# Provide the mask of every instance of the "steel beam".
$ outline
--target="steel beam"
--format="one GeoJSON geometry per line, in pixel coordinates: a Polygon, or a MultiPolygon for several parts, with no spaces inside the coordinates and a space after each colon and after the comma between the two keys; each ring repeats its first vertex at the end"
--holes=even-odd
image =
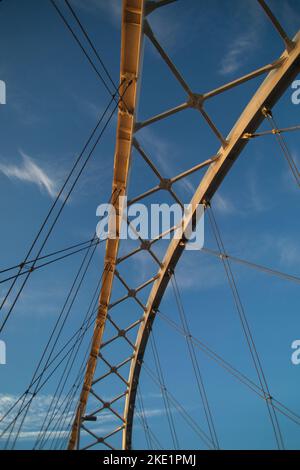
{"type": "Polygon", "coordinates": [[[257,77],[270,71],[276,68],[280,65],[280,61],[276,61],[276,62],[269,64],[247,74],[223,85],[215,89],[208,92],[204,93],[202,97],[204,101],[220,94],[242,84],[257,77]]]}
{"type": "Polygon", "coordinates": [[[273,13],[264,0],[258,0],[258,2],[270,20],[280,36],[284,42],[285,45],[288,51],[292,50],[294,46],[294,44],[285,31],[282,26],[273,13]]]}
{"type": "Polygon", "coordinates": [[[136,132],[145,127],[156,122],[164,119],[170,116],[180,112],[189,108],[190,106],[188,102],[185,102],[175,107],[161,113],[152,117],[147,119],[147,120],[141,122],[137,122],[135,125],[135,132],[136,132]]]}

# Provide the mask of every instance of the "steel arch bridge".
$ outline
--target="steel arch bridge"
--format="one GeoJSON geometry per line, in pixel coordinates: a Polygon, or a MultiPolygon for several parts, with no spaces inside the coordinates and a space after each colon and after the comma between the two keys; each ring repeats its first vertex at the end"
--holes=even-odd
{"type": "MultiPolygon", "coordinates": [[[[266,134],[273,134],[279,143],[299,186],[299,171],[281,137],[284,132],[298,130],[299,126],[281,129],[276,126],[272,113],[273,108],[300,72],[300,31],[291,39],[264,0],[255,0],[282,41],[283,52],[270,63],[208,92],[194,90],[185,79],[155,35],[151,26],[151,14],[165,8],[171,8],[175,0],[122,0],[120,81],[112,98],[118,108],[111,201],[117,215],[116,237],[106,240],[104,264],[100,281],[100,295],[96,302],[96,318],[89,353],[79,376],[79,395],[74,413],[70,411],[75,395],[70,398],[68,412],[72,414],[71,426],[67,434],[67,449],[132,449],[134,423],[137,414],[148,438],[150,448],[154,441],[159,448],[159,443],[149,429],[139,389],[140,373],[145,369],[162,391],[174,445],[178,445],[170,405],[180,408],[192,428],[200,434],[200,438],[209,449],[219,449],[220,445],[206,391],[194,350],[196,346],[264,400],[276,444],[279,449],[285,448],[277,413],[285,414],[291,420],[300,424],[299,416],[276,399],[270,389],[246,314],[242,304],[230,263],[236,261],[299,283],[300,279],[244,260],[235,259],[227,253],[212,208],[214,196],[237,160],[249,143],[266,134]],[[188,326],[176,277],[177,264],[185,251],[188,241],[184,234],[179,238],[171,238],[160,255],[154,250],[157,245],[180,226],[185,229],[196,224],[196,210],[201,203],[210,221],[218,250],[205,250],[221,260],[230,286],[248,350],[256,372],[258,384],[239,371],[195,338],[188,326]],[[195,111],[218,143],[213,155],[202,159],[194,166],[174,176],[161,173],[140,141],[139,132],[143,129],[178,113],[191,111],[195,111]],[[147,241],[136,233],[136,246],[122,252],[121,225],[124,220],[122,200],[136,186],[134,180],[130,182],[133,149],[150,171],[157,182],[150,190],[147,178],[139,182],[140,192],[129,198],[128,206],[156,196],[161,204],[170,200],[184,206],[176,191],[176,184],[200,172],[199,184],[193,192],[190,202],[192,209],[177,225],[147,241]],[[158,317],[165,319],[186,339],[207,423],[208,433],[202,431],[166,388],[152,331],[153,324],[158,317]],[[181,104],[141,121],[137,120],[138,101],[144,90],[141,84],[145,42],[149,43],[179,85],[186,98],[181,104]],[[207,103],[248,82],[261,78],[261,83],[226,136],[220,131],[207,109],[207,103]],[[141,253],[152,261],[148,279],[132,287],[125,276],[141,253]],[[182,322],[181,328],[161,312],[161,306],[169,285],[173,286],[176,301],[182,322]],[[159,377],[155,378],[145,362],[146,348],[152,348],[159,377]],[[99,431],[93,424],[94,420],[106,420],[108,415],[112,415],[111,428],[99,431]],[[116,282],[122,287],[124,294],[114,299],[114,289],[116,282]],[[267,120],[272,130],[260,132],[259,128],[267,120]],[[112,379],[108,394],[103,384],[108,379],[112,379]],[[119,353],[109,356],[109,348],[119,353]]],[[[48,426],[39,437],[41,445],[47,441],[48,426]]],[[[63,423],[59,421],[58,438],[64,434],[63,423]]]]}
{"type": "MultiPolygon", "coordinates": [[[[285,49],[282,55],[269,64],[207,93],[200,93],[191,89],[155,36],[150,25],[151,13],[158,8],[165,7],[173,0],[161,0],[157,2],[138,0],[123,0],[120,87],[120,94],[122,98],[119,108],[112,194],[118,195],[114,203],[116,211],[119,215],[117,233],[119,232],[122,218],[119,197],[127,194],[128,180],[132,147],[133,145],[157,176],[158,180],[157,186],[137,196],[131,202],[137,202],[160,190],[169,192],[175,201],[179,201],[172,187],[175,182],[204,167],[208,168],[191,200],[192,212],[182,223],[185,228],[194,216],[197,205],[204,204],[206,208],[228,172],[264,119],[271,115],[271,109],[300,71],[300,32],[291,40],[287,35],[264,1],[259,2],[283,40],[285,49]],[[196,166],[175,177],[163,178],[138,142],[138,131],[146,126],[189,108],[195,108],[203,117],[220,142],[220,147],[214,156],[201,162],[196,166]],[[143,42],[145,38],[150,41],[186,94],[187,100],[182,104],[150,118],[143,122],[136,122],[135,116],[138,103],[138,88],[142,70],[143,42]],[[227,137],[223,136],[205,110],[205,105],[208,100],[260,75],[267,75],[265,79],[243,111],[227,137]]],[[[122,432],[122,449],[132,449],[132,432],[137,389],[144,356],[152,326],[161,302],[179,259],[185,248],[186,241],[183,235],[182,239],[172,239],[161,263],[151,250],[155,239],[149,243],[141,239],[140,248],[118,259],[119,239],[107,240],[104,271],[98,311],[90,354],[76,416],[73,425],[68,448],[75,449],[78,443],[80,426],[90,437],[92,442],[84,447],[89,448],[102,443],[109,448],[109,437],[122,432]],[[158,270],[146,283],[132,289],[127,284],[118,271],[118,266],[127,258],[135,255],[140,250],[146,250],[157,262],[158,270]],[[100,405],[98,412],[109,410],[118,416],[120,424],[105,435],[96,435],[82,419],[86,412],[87,403],[90,395],[96,397],[100,405]],[[108,364],[109,372],[99,377],[95,374],[97,361],[106,361],[102,352],[106,343],[120,340],[129,342],[133,352],[118,364],[108,364]],[[132,298],[140,305],[141,317],[133,324],[129,324],[125,329],[118,326],[113,319],[113,306],[132,298]],[[126,386],[125,392],[120,394],[119,389],[108,403],[96,390],[101,390],[101,382],[108,374],[116,374],[126,386]],[[127,294],[112,304],[110,300],[115,276],[126,287],[127,294]],[[103,334],[106,322],[112,322],[116,331],[116,335],[103,343],[103,334]],[[152,288],[145,306],[136,297],[140,290],[152,283],[152,288]],[[121,417],[113,408],[115,401],[124,399],[124,413],[121,417]],[[127,339],[126,334],[139,324],[134,345],[127,339]],[[123,377],[120,369],[125,363],[130,363],[129,377],[123,377]]],[[[267,398],[267,389],[263,392],[267,398]]]]}

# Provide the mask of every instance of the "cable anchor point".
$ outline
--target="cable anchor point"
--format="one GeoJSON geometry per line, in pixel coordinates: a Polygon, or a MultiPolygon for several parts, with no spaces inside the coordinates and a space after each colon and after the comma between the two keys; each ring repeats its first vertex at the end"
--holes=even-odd
{"type": "Polygon", "coordinates": [[[271,118],[273,117],[272,112],[270,109],[264,106],[261,111],[262,111],[263,116],[267,118],[271,118]]]}

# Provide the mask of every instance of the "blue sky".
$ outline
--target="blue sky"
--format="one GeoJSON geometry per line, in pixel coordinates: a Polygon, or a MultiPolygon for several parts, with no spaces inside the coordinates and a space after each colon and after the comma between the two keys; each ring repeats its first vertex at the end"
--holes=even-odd
{"type": "MultiPolygon", "coordinates": [[[[1,106],[0,193],[1,229],[1,268],[19,264],[68,172],[109,100],[108,94],[48,0],[12,0],[0,3],[0,38],[2,45],[0,79],[5,81],[7,89],[7,105],[1,106]]],[[[298,190],[278,145],[272,135],[250,141],[212,201],[225,246],[230,254],[298,276],[300,256],[299,242],[298,190]]],[[[173,4],[157,11],[149,18],[153,31],[193,90],[199,93],[206,92],[277,59],[283,51],[282,42],[254,0],[215,0],[211,1],[179,0],[173,4]]],[[[299,307],[299,285],[235,264],[232,268],[272,393],[278,400],[300,414],[298,394],[300,368],[291,364],[291,342],[300,338],[299,307]]],[[[1,337],[7,344],[7,366],[0,366],[1,382],[0,401],[3,409],[25,390],[82,259],[82,253],[42,269],[32,275],[1,337]]],[[[177,277],[185,309],[194,335],[252,379],[257,381],[222,265],[219,260],[204,253],[186,252],[179,263],[177,277]]],[[[222,448],[275,448],[275,443],[264,402],[200,352],[197,352],[222,448]]],[[[76,188],[45,248],[45,253],[90,239],[96,227],[96,207],[110,197],[115,139],[116,118],[113,118],[76,188]]],[[[137,138],[163,174],[169,178],[214,155],[220,144],[196,110],[187,110],[138,132],[137,138]]],[[[153,330],[164,368],[167,387],[207,433],[207,429],[184,339],[158,319],[153,330]]],[[[119,75],[120,39],[120,0],[73,0],[72,4],[82,20],[116,83],[119,75]]],[[[150,43],[145,40],[138,120],[142,120],[185,101],[185,94],[150,43]]],[[[261,77],[210,100],[206,108],[225,137],[246,104],[262,81],[261,77]]],[[[62,334],[60,345],[79,327],[102,270],[104,245],[100,245],[62,334]]],[[[141,378],[141,388],[149,423],[166,449],[172,445],[162,400],[157,388],[143,371],[141,378]]],[[[17,448],[31,448],[39,425],[59,377],[59,372],[36,399],[17,448]]],[[[274,0],[268,2],[292,38],[300,25],[300,6],[298,0],[274,0]]],[[[133,287],[154,274],[155,264],[143,253],[130,263],[120,264],[120,272],[133,287]]],[[[130,178],[129,197],[135,196],[156,184],[155,178],[134,150],[130,178]]],[[[291,98],[292,90],[288,89],[273,111],[280,128],[299,124],[300,105],[292,105],[291,98]]],[[[202,444],[174,409],[182,448],[203,448],[202,444]]],[[[300,428],[279,414],[286,448],[299,448],[300,428]]],[[[114,309],[113,314],[120,324],[127,325],[141,314],[130,299],[114,309]]],[[[204,173],[200,172],[173,187],[186,204],[204,173]]],[[[169,287],[160,310],[179,324],[173,292],[169,287]]],[[[286,141],[295,161],[299,162],[299,133],[286,134],[286,141]]],[[[116,361],[124,356],[126,347],[118,342],[115,348],[109,346],[107,356],[116,361]]],[[[146,442],[140,425],[136,420],[134,446],[142,449],[146,442]]],[[[205,247],[217,248],[206,219],[205,247]]],[[[100,392],[109,397],[113,386],[120,387],[113,380],[105,382],[100,392]]],[[[106,430],[112,425],[109,414],[93,426],[106,430]]],[[[123,295],[124,290],[116,280],[113,300],[123,295]]],[[[90,339],[87,334],[78,358],[78,366],[90,339]]],[[[144,358],[151,369],[155,369],[150,349],[144,358]]],[[[157,244],[156,253],[162,258],[166,243],[157,244]]],[[[0,284],[0,299],[5,295],[8,284],[0,284]]],[[[120,253],[125,253],[134,244],[123,243],[120,253]]],[[[147,199],[147,204],[160,201],[160,194],[147,199]]],[[[106,338],[112,334],[112,327],[107,327],[106,338]]],[[[149,288],[140,297],[145,302],[149,288]]],[[[268,130],[267,122],[260,129],[268,130]]]]}

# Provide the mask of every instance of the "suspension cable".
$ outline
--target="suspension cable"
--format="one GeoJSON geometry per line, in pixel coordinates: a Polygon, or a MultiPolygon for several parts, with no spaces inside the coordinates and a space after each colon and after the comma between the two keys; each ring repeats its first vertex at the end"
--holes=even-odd
{"type": "MultiPolygon", "coordinates": [[[[242,327],[244,334],[253,362],[261,387],[264,393],[266,403],[275,437],[278,449],[284,449],[283,439],[276,412],[272,402],[272,398],[258,352],[244,309],[231,268],[229,260],[224,256],[222,260],[228,282],[232,292],[237,311],[242,327]]],[[[209,218],[215,239],[220,253],[226,253],[226,252],[216,220],[210,204],[207,204],[209,218]]]]}
{"type": "Polygon", "coordinates": [[[222,260],[224,257],[234,262],[245,265],[249,267],[281,278],[287,280],[300,284],[300,277],[298,276],[288,274],[256,263],[240,258],[230,255],[228,253],[219,252],[208,248],[202,247],[201,252],[212,255],[222,260]]]}
{"type": "Polygon", "coordinates": [[[248,139],[250,139],[258,137],[262,137],[268,135],[282,134],[282,133],[298,131],[300,130],[300,125],[296,125],[284,128],[277,129],[279,128],[272,128],[272,129],[268,131],[264,131],[252,133],[245,133],[243,136],[243,138],[248,139]]]}
{"type": "MultiPolygon", "coordinates": [[[[197,423],[181,404],[177,401],[173,394],[166,388],[166,393],[173,405],[177,410],[185,421],[194,432],[199,436],[202,441],[210,450],[214,449],[214,444],[211,440],[209,436],[201,429],[197,423]]],[[[161,388],[160,383],[158,378],[148,365],[143,360],[143,368],[147,374],[157,386],[160,390],[161,388]]]]}
{"type": "MultiPolygon", "coordinates": [[[[51,448],[55,448],[58,444],[62,436],[63,430],[67,420],[71,407],[74,402],[76,394],[78,391],[84,376],[86,360],[88,356],[89,350],[89,345],[88,345],[77,375],[77,377],[74,382],[68,393],[69,397],[66,403],[64,408],[61,413],[61,415],[57,422],[57,426],[58,430],[54,432],[54,435],[52,441],[51,448]]],[[[47,440],[48,442],[48,436],[42,444],[42,447],[45,447],[47,440]]],[[[67,427],[68,427],[73,419],[73,413],[70,418],[67,427]]]]}
{"type": "MultiPolygon", "coordinates": [[[[259,386],[248,377],[233,366],[210,348],[198,338],[192,335],[191,336],[191,340],[195,345],[198,348],[211,359],[213,360],[234,377],[249,388],[252,391],[265,401],[265,397],[263,391],[260,386],[259,386]]],[[[272,399],[275,407],[280,413],[284,415],[297,424],[300,425],[300,416],[292,410],[287,407],[273,396],[272,399]]],[[[168,316],[163,313],[160,310],[156,310],[162,320],[180,334],[186,338],[186,334],[182,327],[175,322],[168,316]]]]}
{"type": "MultiPolygon", "coordinates": [[[[66,322],[70,314],[73,305],[85,278],[94,256],[97,245],[94,245],[92,249],[89,249],[83,259],[74,281],[70,289],[63,307],[53,329],[48,342],[44,350],[41,358],[36,368],[26,394],[23,399],[21,406],[21,409],[24,404],[27,396],[31,389],[33,380],[35,379],[44,358],[56,333],[56,336],[45,364],[44,365],[40,378],[35,385],[33,393],[27,405],[13,443],[14,446],[20,433],[30,408],[32,402],[36,396],[37,391],[46,369],[45,369],[51,359],[66,322]],[[66,312],[65,311],[67,304],[71,298],[71,302],[66,312]],[[56,332],[57,329],[61,320],[62,322],[57,333],[56,332]],[[75,290],[76,285],[80,275],[81,277],[75,290]],[[75,291],[73,295],[74,288],[75,291]]],[[[11,428],[10,434],[11,435],[14,429],[14,424],[11,428]]],[[[20,415],[18,413],[17,415],[15,423],[20,415]]],[[[7,446],[10,439],[10,435],[7,442],[7,446]]]]}
{"type": "Polygon", "coordinates": [[[148,423],[146,417],[141,394],[140,390],[138,388],[137,393],[137,405],[140,409],[140,411],[138,411],[137,415],[140,419],[143,427],[147,446],[148,450],[151,450],[153,446],[152,443],[151,436],[150,436],[148,423]]]}
{"type": "MultiPolygon", "coordinates": [[[[63,352],[77,335],[79,333],[87,326],[87,331],[92,326],[97,314],[97,309],[93,313],[95,318],[91,318],[91,320],[87,321],[81,325],[58,352],[51,360],[46,368],[47,371],[61,355],[63,352]]],[[[0,417],[0,423],[2,423],[18,404],[23,398],[27,390],[10,406],[10,408],[0,417]]],[[[60,361],[55,367],[54,372],[56,371],[59,366],[63,363],[73,349],[73,346],[71,346],[60,361]]],[[[11,425],[11,422],[6,429],[0,434],[0,439],[4,435],[11,425]]],[[[39,374],[34,381],[33,385],[38,381],[42,374],[39,374]]],[[[46,380],[45,380],[43,385],[45,385],[51,377],[52,372],[46,380]]],[[[40,387],[39,390],[40,390],[44,387],[40,387]]]]}
{"type": "MultiPolygon", "coordinates": [[[[76,342],[74,345],[74,349],[69,357],[69,358],[64,370],[53,395],[53,398],[50,404],[38,437],[34,446],[35,449],[41,440],[42,443],[43,439],[42,437],[43,431],[44,426],[45,428],[45,434],[54,418],[55,409],[59,401],[70,374],[79,351],[81,345],[83,340],[83,335],[77,346],[77,350],[75,351],[76,342]],[[50,413],[52,406],[53,410],[47,426],[46,427],[46,422],[50,413]],[[60,392],[59,389],[64,379],[63,387],[62,385],[60,392]],[[72,355],[74,351],[75,353],[72,359],[72,355]],[[54,400],[56,402],[54,405],[54,400]]],[[[86,313],[84,319],[84,323],[90,314],[91,317],[97,306],[97,294],[99,294],[100,287],[103,276],[103,272],[93,293],[93,295],[86,313]]]]}
{"type": "MultiPolygon", "coordinates": [[[[47,215],[43,221],[33,241],[24,259],[20,264],[18,273],[20,273],[25,265],[26,265],[29,258],[43,231],[49,220],[51,215],[55,208],[62,194],[73,174],[84,154],[92,139],[101,123],[103,119],[110,106],[111,102],[110,101],[109,105],[103,113],[91,133],[83,148],[72,167],[65,181],[57,195],[49,210],[47,215]]],[[[3,308],[17,280],[16,276],[7,293],[3,299],[0,306],[0,310],[3,308]]],[[[39,254],[32,262],[39,258],[39,254]]],[[[4,325],[0,328],[0,333],[2,330],[4,325]]]]}
{"type": "MultiPolygon", "coordinates": [[[[39,387],[36,393],[37,394],[40,392],[53,375],[60,366],[68,356],[72,350],[72,347],[64,356],[51,372],[49,374],[43,382],[39,387]]],[[[14,424],[15,420],[14,418],[1,433],[0,435],[0,439],[4,436],[9,429],[13,424],[14,424]]],[[[21,410],[19,411],[19,415],[27,408],[28,404],[25,404],[21,410]]],[[[26,393],[24,393],[13,406],[14,408],[16,404],[18,402],[19,402],[24,395],[26,393]]],[[[3,419],[8,415],[7,411],[3,417],[2,415],[1,421],[5,420],[3,419]]],[[[89,326],[93,325],[91,323],[89,326]]]]}
{"type": "MultiPolygon", "coordinates": [[[[72,405],[74,402],[76,394],[77,393],[84,375],[85,365],[89,350],[89,346],[88,346],[85,353],[80,366],[76,377],[65,398],[60,405],[57,411],[59,412],[62,409],[60,416],[58,419],[56,424],[57,430],[53,430],[53,434],[51,448],[57,445],[61,438],[61,433],[62,433],[68,416],[72,405]],[[63,409],[61,408],[65,405],[63,409]]],[[[46,444],[51,437],[48,433],[44,440],[41,444],[41,448],[44,448],[46,444]]]]}
{"type": "Polygon", "coordinates": [[[193,343],[191,341],[191,335],[186,315],[181,298],[176,278],[175,273],[171,276],[171,281],[173,288],[178,309],[182,326],[186,334],[186,339],[190,358],[198,388],[200,396],[202,401],[207,422],[210,433],[211,439],[216,449],[219,449],[219,444],[217,435],[212,414],[208,400],[206,391],[204,383],[198,362],[195,352],[193,343]]]}
{"type": "MultiPolygon", "coordinates": [[[[111,100],[108,105],[84,146],[82,151],[75,162],[65,182],[59,192],[40,228],[28,251],[26,256],[22,264],[26,263],[43,230],[47,223],[60,197],[72,175],[75,170],[85,151],[103,119],[111,104],[116,98],[116,93],[117,93],[122,101],[128,87],[126,88],[124,94],[120,95],[119,91],[123,83],[120,84],[118,88],[114,85],[116,92],[112,94],[101,74],[97,71],[99,77],[111,96],[111,100]]],[[[75,34],[72,30],[61,12],[53,0],[50,0],[59,15],[73,35],[75,39],[77,39],[75,34]]],[[[7,293],[1,302],[0,309],[1,310],[5,304],[18,278],[16,277],[7,293]]],[[[2,331],[4,326],[10,315],[12,309],[14,308],[15,302],[14,302],[9,311],[5,319],[3,324],[0,328],[0,332],[2,331]]],[[[100,57],[99,52],[96,55],[101,65],[107,74],[109,75],[108,71],[104,64],[103,60],[100,57]]],[[[70,195],[69,193],[57,217],[54,222],[54,226],[64,206],[70,195]]],[[[117,101],[114,111],[120,102],[117,101]]],[[[103,129],[103,133],[108,124],[103,129]]],[[[131,80],[128,85],[130,87],[131,80]]],[[[95,142],[97,144],[100,139],[95,142]]],[[[24,290],[22,286],[20,290],[24,290]]],[[[18,271],[21,272],[22,268],[18,271]]],[[[26,283],[25,279],[24,286],[26,283]]],[[[92,151],[93,154],[94,147],[92,151]]],[[[75,185],[77,181],[75,180],[75,185]]],[[[69,7],[71,9],[70,4],[69,7]]]]}
{"type": "MultiPolygon", "coordinates": [[[[216,353],[210,348],[202,341],[191,334],[190,337],[195,346],[203,352],[231,374],[247,386],[253,391],[257,394],[262,393],[262,397],[264,398],[262,389],[255,383],[250,379],[235,368],[229,363],[223,359],[220,355],[216,353]]],[[[157,312],[162,320],[185,338],[187,337],[185,330],[168,316],[161,312],[159,309],[157,312]]]]}
{"type": "Polygon", "coordinates": [[[283,136],[278,128],[272,113],[272,111],[266,108],[263,108],[262,112],[270,124],[272,130],[275,130],[274,134],[277,141],[287,162],[294,177],[298,186],[300,186],[300,173],[298,169],[297,165],[290,152],[283,136]]]}
{"type": "Polygon", "coordinates": [[[156,369],[160,384],[162,396],[166,412],[168,422],[173,443],[174,449],[179,449],[179,443],[175,426],[171,408],[168,397],[166,393],[166,387],[161,365],[153,332],[150,336],[150,343],[154,359],[156,369]]]}
{"type": "Polygon", "coordinates": [[[161,450],[165,449],[164,448],[155,434],[151,429],[148,423],[147,417],[145,409],[142,395],[139,389],[141,387],[139,387],[137,391],[137,405],[140,409],[140,412],[137,413],[137,417],[139,418],[144,429],[146,440],[148,444],[149,450],[154,450],[156,445],[157,449],[161,450]],[[146,435],[148,435],[148,441],[146,436],[146,435]]]}
{"type": "MultiPolygon", "coordinates": [[[[91,242],[92,241],[91,239],[86,241],[77,243],[77,244],[69,246],[69,247],[55,251],[39,257],[36,261],[40,261],[65,252],[82,246],[87,244],[91,242]]],[[[20,263],[16,265],[0,270],[0,274],[14,270],[18,268],[22,268],[28,264],[31,264],[34,260],[32,259],[30,260],[29,260],[25,263],[20,263]]]]}
{"type": "MultiPolygon", "coordinates": [[[[33,267],[16,275],[11,276],[0,281],[0,284],[4,283],[17,277],[21,277],[22,276],[50,265],[58,261],[64,260],[65,259],[69,257],[84,251],[89,250],[90,246],[86,246],[84,247],[53,259],[49,261],[33,267]]],[[[93,246],[100,245],[98,244],[102,242],[105,240],[100,240],[96,238],[95,239],[91,246],[93,246]]]]}
{"type": "MultiPolygon", "coordinates": [[[[65,198],[63,203],[48,232],[40,248],[36,257],[37,258],[39,257],[48,240],[59,217],[76,184],[83,171],[91,157],[93,153],[103,134],[111,120],[119,104],[116,104],[112,110],[108,118],[90,151],[79,172],[65,198]]],[[[25,279],[22,284],[4,319],[0,328],[0,333],[1,333],[11,314],[25,286],[31,273],[29,272],[25,277],[25,279]]],[[[16,277],[13,282],[1,305],[0,309],[2,308],[17,279],[16,277]]],[[[132,82],[132,80],[130,80],[125,88],[123,95],[124,96],[132,82]]],[[[104,116],[107,111],[112,103],[112,98],[107,107],[102,116],[104,116]]],[[[31,251],[29,251],[25,260],[26,262],[31,252],[31,251]]],[[[34,268],[36,260],[31,266],[34,268]]]]}
{"type": "MultiPolygon", "coordinates": [[[[84,47],[81,42],[76,35],[74,31],[68,22],[66,18],[56,3],[55,0],[50,0],[50,2],[63,22],[63,23],[67,29],[68,29],[75,40],[84,54],[90,64],[100,80],[110,95],[112,95],[112,93],[101,73],[100,73],[95,64],[84,47]]],[[[103,62],[100,58],[100,63],[102,67],[104,66],[103,62]]],[[[69,8],[72,8],[69,6],[68,4],[69,8]]]]}
{"type": "MultiPolygon", "coordinates": [[[[90,265],[96,250],[97,244],[91,243],[97,238],[95,233],[91,240],[89,248],[82,261],[69,292],[60,314],[55,324],[41,358],[36,368],[30,384],[29,386],[23,395],[22,402],[19,409],[23,411],[23,406],[27,396],[30,391],[32,386],[35,385],[35,389],[37,389],[44,373],[47,369],[60,335],[62,331],[80,289],[90,265]],[[72,294],[88,256],[92,247],[93,249],[87,263],[73,297],[66,314],[63,320],[47,360],[42,371],[37,380],[35,380],[40,367],[60,322],[63,316],[64,312],[72,294]]],[[[26,412],[24,415],[22,423],[23,423],[29,410],[30,404],[36,395],[35,391],[32,395],[31,400],[26,405],[26,412]]],[[[119,191],[114,190],[110,198],[110,202],[115,202],[119,195],[119,191]]],[[[11,436],[16,421],[15,420],[10,433],[11,436]]],[[[15,419],[18,420],[18,414],[15,419]]],[[[80,332],[81,328],[77,331],[80,332]]],[[[100,278],[99,284],[101,282],[100,278]]],[[[84,320],[85,323],[86,318],[84,320]]]]}
{"type": "Polygon", "coordinates": [[[114,89],[114,91],[118,93],[118,89],[108,69],[101,58],[99,53],[94,45],[87,32],[74,9],[70,4],[69,0],[65,0],[65,2],[77,23],[89,44],[101,65],[103,69],[114,89]]]}

